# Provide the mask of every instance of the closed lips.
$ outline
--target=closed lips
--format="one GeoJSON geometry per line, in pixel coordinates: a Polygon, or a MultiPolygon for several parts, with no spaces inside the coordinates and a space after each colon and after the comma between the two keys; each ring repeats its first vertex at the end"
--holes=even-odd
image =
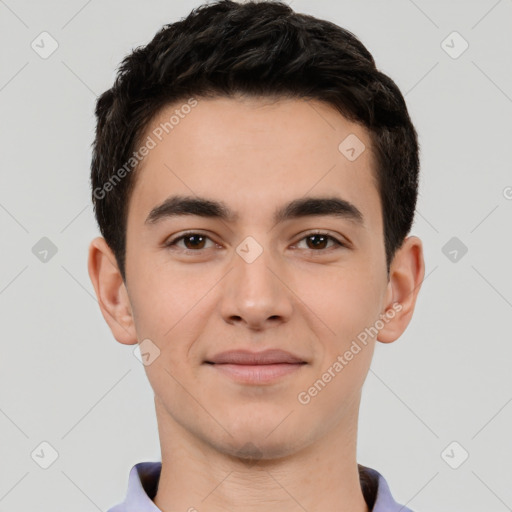
{"type": "Polygon", "coordinates": [[[306,364],[306,362],[300,358],[290,353],[280,350],[268,350],[259,353],[247,351],[231,351],[221,353],[206,361],[205,362],[209,364],[221,364],[254,365],[290,364],[306,364]]]}

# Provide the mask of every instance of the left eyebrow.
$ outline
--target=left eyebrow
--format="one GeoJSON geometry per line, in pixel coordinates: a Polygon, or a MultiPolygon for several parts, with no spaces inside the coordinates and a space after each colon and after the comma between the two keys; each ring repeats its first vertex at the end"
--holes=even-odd
{"type": "Polygon", "coordinates": [[[341,218],[345,218],[359,225],[364,225],[364,217],[360,210],[352,203],[346,200],[336,197],[321,197],[319,198],[309,197],[294,200],[277,210],[274,215],[274,222],[277,223],[292,219],[309,216],[332,216],[341,218]]]}
{"type": "MultiPolygon", "coordinates": [[[[364,225],[363,213],[351,202],[337,197],[307,197],[294,200],[277,209],[274,214],[274,224],[301,217],[316,216],[333,216],[347,219],[358,225],[364,225]]],[[[234,222],[239,218],[238,214],[229,209],[223,202],[194,196],[171,196],[162,203],[151,210],[145,221],[146,224],[154,224],[165,218],[186,215],[193,215],[210,218],[217,218],[229,222],[234,222]]]]}

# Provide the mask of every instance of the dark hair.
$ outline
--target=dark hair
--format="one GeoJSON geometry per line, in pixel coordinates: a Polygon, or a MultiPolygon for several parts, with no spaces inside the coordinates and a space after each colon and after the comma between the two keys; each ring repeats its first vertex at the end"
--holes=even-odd
{"type": "Polygon", "coordinates": [[[330,22],[294,12],[287,4],[275,1],[237,3],[229,0],[220,0],[194,8],[186,18],[163,27],[146,46],[137,48],[122,61],[113,87],[98,97],[96,108],[97,123],[91,167],[92,198],[96,217],[102,234],[115,255],[121,274],[125,280],[126,225],[129,201],[135,180],[126,163],[137,169],[133,155],[152,120],[166,105],[196,97],[233,97],[238,94],[259,97],[310,99],[324,101],[351,121],[359,123],[368,130],[375,162],[374,176],[381,199],[387,268],[412,227],[417,197],[419,165],[417,133],[410,119],[404,99],[394,81],[377,69],[372,55],[352,33],[330,22]]]}

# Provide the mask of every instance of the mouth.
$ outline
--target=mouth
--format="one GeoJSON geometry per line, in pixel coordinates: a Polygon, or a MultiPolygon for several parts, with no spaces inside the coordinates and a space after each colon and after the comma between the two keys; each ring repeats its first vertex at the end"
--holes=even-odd
{"type": "Polygon", "coordinates": [[[226,376],[240,383],[259,385],[272,383],[300,370],[307,362],[292,354],[281,350],[268,350],[261,352],[239,351],[241,350],[220,353],[210,359],[205,361],[205,363],[226,376]]]}

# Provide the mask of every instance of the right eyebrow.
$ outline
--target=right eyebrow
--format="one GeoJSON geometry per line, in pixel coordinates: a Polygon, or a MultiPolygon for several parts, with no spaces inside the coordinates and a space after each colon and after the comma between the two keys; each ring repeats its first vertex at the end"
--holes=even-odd
{"type": "Polygon", "coordinates": [[[217,218],[229,222],[235,222],[239,216],[233,212],[222,202],[205,199],[191,196],[171,196],[151,210],[145,221],[146,224],[154,224],[165,218],[183,215],[193,215],[205,217],[217,218]]]}

